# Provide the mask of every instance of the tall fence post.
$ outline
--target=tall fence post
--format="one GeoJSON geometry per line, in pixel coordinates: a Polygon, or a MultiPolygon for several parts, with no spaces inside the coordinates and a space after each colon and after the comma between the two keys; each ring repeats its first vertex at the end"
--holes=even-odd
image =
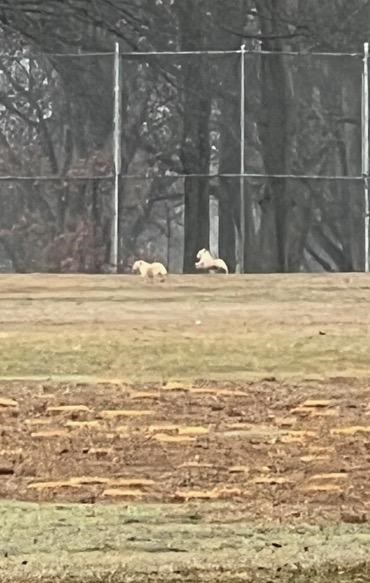
{"type": "Polygon", "coordinates": [[[110,258],[110,262],[116,274],[118,270],[119,252],[119,192],[121,168],[121,80],[121,63],[119,43],[116,41],[114,55],[114,89],[113,87],[114,102],[113,113],[114,111],[113,124],[113,147],[114,169],[114,186],[113,193],[112,216],[111,249],[110,258]]]}
{"type": "Polygon", "coordinates": [[[365,273],[369,273],[369,262],[369,198],[369,84],[368,69],[369,47],[369,43],[365,41],[364,46],[363,71],[362,80],[362,171],[364,190],[364,266],[365,273]]]}
{"type": "Polygon", "coordinates": [[[240,219],[239,242],[239,265],[240,273],[244,273],[245,267],[245,187],[245,176],[244,178],[245,170],[245,44],[242,44],[240,51],[241,58],[240,65],[240,126],[240,219]]]}

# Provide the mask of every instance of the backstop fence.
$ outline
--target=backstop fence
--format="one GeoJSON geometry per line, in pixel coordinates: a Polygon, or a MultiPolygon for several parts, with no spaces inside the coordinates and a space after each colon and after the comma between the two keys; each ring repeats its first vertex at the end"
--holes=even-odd
{"type": "Polygon", "coordinates": [[[171,272],[191,271],[198,248],[208,247],[229,262],[232,272],[369,271],[369,133],[368,44],[362,53],[310,53],[262,51],[258,43],[235,50],[211,51],[121,52],[117,44],[112,52],[37,54],[30,51],[0,55],[0,271],[97,272],[127,272],[135,258],[164,261],[171,272]]]}

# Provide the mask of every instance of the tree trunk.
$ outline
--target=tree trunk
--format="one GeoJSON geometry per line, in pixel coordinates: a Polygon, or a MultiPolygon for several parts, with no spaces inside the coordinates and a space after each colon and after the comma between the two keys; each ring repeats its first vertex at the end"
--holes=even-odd
{"type": "MultiPolygon", "coordinates": [[[[236,263],[236,223],[239,223],[240,210],[239,197],[239,182],[238,178],[220,178],[219,206],[219,256],[224,259],[229,267],[230,271],[235,271],[236,263]]],[[[240,122],[240,109],[239,104],[233,95],[222,100],[221,111],[222,126],[221,133],[220,156],[220,173],[238,173],[240,169],[240,147],[238,137],[240,122]]]]}
{"type": "MultiPolygon", "coordinates": [[[[262,143],[265,170],[267,174],[283,174],[287,172],[288,161],[287,148],[289,133],[288,129],[289,91],[288,74],[286,60],[282,55],[275,54],[261,56],[261,97],[262,119],[260,123],[260,136],[262,143]]],[[[271,178],[269,182],[270,198],[270,204],[273,215],[273,223],[275,238],[276,258],[275,271],[280,272],[289,271],[288,251],[288,219],[289,203],[287,197],[285,179],[271,178]]],[[[261,29],[264,37],[277,35],[281,34],[281,23],[279,19],[282,0],[266,0],[260,8],[261,22],[261,29]]],[[[264,39],[263,46],[264,50],[278,51],[283,49],[282,42],[278,39],[264,39]]]]}
{"type": "MultiPolygon", "coordinates": [[[[227,55],[222,60],[221,74],[222,88],[219,102],[220,112],[220,150],[219,169],[220,173],[233,173],[238,174],[240,170],[240,55],[227,55]]],[[[226,262],[231,272],[235,271],[237,259],[236,254],[236,230],[240,224],[240,185],[239,178],[220,178],[219,199],[219,254],[226,262]]],[[[217,21],[225,23],[225,28],[217,31],[217,41],[219,47],[228,50],[238,50],[240,47],[245,16],[245,2],[241,0],[234,0],[231,7],[229,3],[219,2],[215,5],[215,14],[217,21]]],[[[248,249],[245,257],[248,258],[248,249]]]]}
{"type": "MultiPolygon", "coordinates": [[[[185,174],[209,174],[210,153],[209,132],[209,124],[211,109],[211,94],[208,59],[204,56],[187,57],[183,67],[183,132],[180,156],[185,174]]],[[[185,203],[184,230],[184,254],[183,269],[186,274],[196,271],[194,265],[197,251],[204,247],[209,248],[209,203],[208,178],[192,177],[186,177],[184,186],[185,203]]],[[[200,9],[197,0],[188,0],[185,7],[183,0],[179,0],[176,5],[178,14],[181,34],[181,50],[198,50],[205,47],[205,41],[202,23],[202,18],[204,7],[200,9]]]]}
{"type": "MultiPolygon", "coordinates": [[[[360,78],[360,70],[346,63],[341,63],[335,60],[334,65],[336,78],[339,84],[340,107],[339,114],[343,121],[338,124],[336,134],[339,165],[339,173],[348,176],[361,175],[361,129],[360,125],[361,115],[361,97],[356,84],[360,78]]],[[[358,245],[360,239],[358,235],[362,225],[359,225],[359,219],[362,213],[362,196],[361,189],[357,183],[337,181],[338,196],[343,210],[343,251],[345,258],[344,271],[355,271],[362,268],[362,263],[360,259],[362,255],[362,244],[358,245]]]]}

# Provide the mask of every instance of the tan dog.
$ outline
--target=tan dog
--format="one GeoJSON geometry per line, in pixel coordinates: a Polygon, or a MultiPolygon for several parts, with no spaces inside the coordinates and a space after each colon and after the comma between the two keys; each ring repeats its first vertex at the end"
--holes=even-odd
{"type": "Polygon", "coordinates": [[[137,273],[139,272],[141,276],[152,283],[153,283],[156,278],[161,282],[165,281],[168,274],[166,269],[163,264],[158,262],[151,263],[141,260],[137,260],[134,264],[132,268],[133,273],[137,273]]]}

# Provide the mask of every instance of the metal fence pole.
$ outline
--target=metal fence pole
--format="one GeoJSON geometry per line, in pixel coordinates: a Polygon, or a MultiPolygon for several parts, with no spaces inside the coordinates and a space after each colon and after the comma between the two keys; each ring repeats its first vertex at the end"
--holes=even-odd
{"type": "Polygon", "coordinates": [[[239,263],[240,273],[244,273],[245,267],[245,194],[244,190],[245,180],[244,173],[245,175],[245,45],[243,44],[240,50],[241,59],[240,64],[241,79],[240,82],[240,222],[239,245],[239,263]]]}
{"type": "Polygon", "coordinates": [[[364,266],[365,273],[368,273],[370,268],[369,263],[369,86],[368,69],[369,47],[369,43],[365,41],[364,46],[363,68],[362,83],[362,171],[364,190],[364,266]]]}
{"type": "Polygon", "coordinates": [[[114,185],[112,211],[112,221],[111,244],[110,262],[116,274],[118,269],[119,253],[119,188],[121,169],[121,80],[121,63],[119,42],[116,42],[114,56],[114,103],[113,134],[113,147],[114,169],[114,185]]]}

